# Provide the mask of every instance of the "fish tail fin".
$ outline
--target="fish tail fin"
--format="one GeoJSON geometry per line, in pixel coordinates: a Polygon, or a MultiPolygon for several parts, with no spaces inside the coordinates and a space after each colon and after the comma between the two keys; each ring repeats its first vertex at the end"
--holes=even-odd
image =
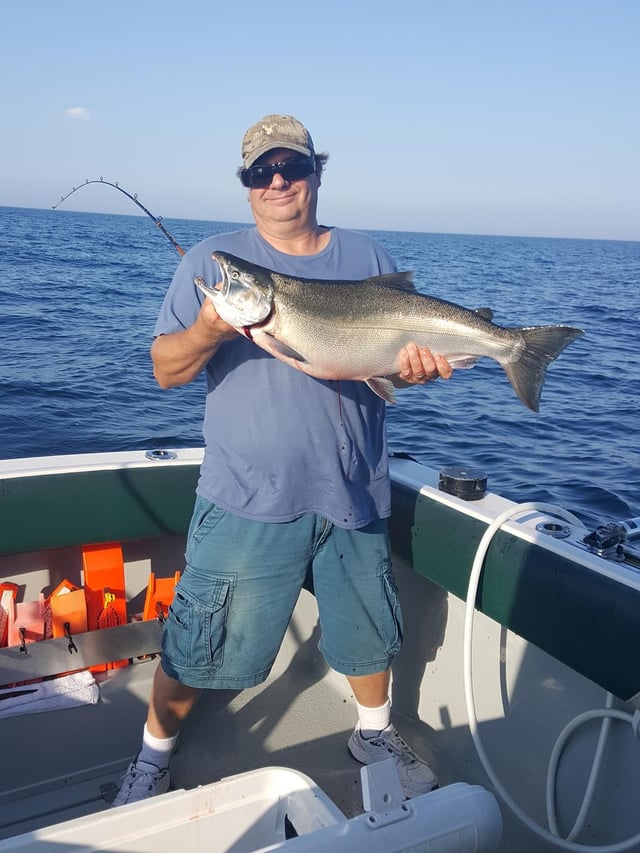
{"type": "Polygon", "coordinates": [[[556,325],[520,329],[526,345],[516,361],[504,363],[502,365],[516,393],[523,403],[534,412],[539,412],[539,402],[547,368],[573,340],[584,334],[583,330],[567,326],[556,325]]]}

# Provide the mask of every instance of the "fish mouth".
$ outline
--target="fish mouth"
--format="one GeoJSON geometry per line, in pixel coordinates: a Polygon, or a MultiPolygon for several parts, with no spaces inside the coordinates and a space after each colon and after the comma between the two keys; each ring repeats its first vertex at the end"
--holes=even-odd
{"type": "Polygon", "coordinates": [[[230,262],[224,256],[220,255],[216,252],[213,252],[211,256],[214,261],[218,264],[222,274],[222,282],[217,282],[213,289],[216,290],[219,295],[226,299],[229,295],[232,285],[233,277],[233,273],[230,267],[230,262]]]}
{"type": "Polygon", "coordinates": [[[236,321],[231,325],[249,327],[267,322],[273,308],[271,290],[262,286],[251,270],[245,270],[235,265],[242,260],[227,256],[224,252],[213,251],[210,256],[218,265],[222,275],[222,282],[218,284],[212,296],[217,306],[221,308],[225,304],[231,305],[236,321]]]}

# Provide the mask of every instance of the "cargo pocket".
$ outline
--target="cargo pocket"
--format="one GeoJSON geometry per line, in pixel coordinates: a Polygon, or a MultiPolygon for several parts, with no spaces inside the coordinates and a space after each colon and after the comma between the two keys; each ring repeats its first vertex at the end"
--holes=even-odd
{"type": "Polygon", "coordinates": [[[187,591],[179,582],[176,588],[173,602],[170,607],[163,637],[163,652],[173,664],[191,668],[196,675],[199,669],[212,673],[223,664],[224,642],[227,615],[231,590],[234,584],[234,578],[229,576],[206,577],[190,572],[189,579],[191,587],[199,587],[195,593],[191,590],[187,591]]]}
{"type": "Polygon", "coordinates": [[[402,615],[398,595],[398,591],[391,563],[388,559],[379,565],[378,572],[382,587],[382,609],[380,621],[380,630],[387,654],[394,655],[398,652],[402,644],[403,630],[402,615]]]}

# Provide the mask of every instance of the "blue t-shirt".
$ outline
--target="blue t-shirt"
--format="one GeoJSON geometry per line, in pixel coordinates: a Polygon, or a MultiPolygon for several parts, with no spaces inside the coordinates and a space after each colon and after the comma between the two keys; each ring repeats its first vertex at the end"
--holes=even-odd
{"type": "MultiPolygon", "coordinates": [[[[310,512],[317,512],[341,527],[357,528],[390,514],[390,490],[385,421],[385,403],[362,382],[317,380],[276,359],[240,334],[236,339],[224,342],[206,366],[207,391],[203,431],[205,450],[197,491],[201,496],[243,517],[268,522],[285,522],[310,512]]],[[[194,284],[194,276],[202,276],[210,287],[222,278],[210,256],[212,251],[221,250],[289,276],[320,280],[357,280],[394,271],[396,266],[384,249],[363,233],[332,228],[327,247],[315,255],[298,256],[281,253],[264,240],[254,228],[209,237],[187,252],[176,271],[158,317],[154,334],[159,335],[184,330],[195,322],[204,297],[194,284]]]]}

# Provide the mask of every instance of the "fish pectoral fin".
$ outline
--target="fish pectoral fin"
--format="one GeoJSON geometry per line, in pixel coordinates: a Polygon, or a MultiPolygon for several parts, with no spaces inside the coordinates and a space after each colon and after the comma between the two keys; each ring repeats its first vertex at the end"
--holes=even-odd
{"type": "Polygon", "coordinates": [[[395,404],[396,400],[393,383],[388,379],[384,377],[373,377],[365,381],[367,386],[377,395],[390,404],[395,404]]]}
{"type": "Polygon", "coordinates": [[[271,336],[271,350],[274,354],[278,354],[286,358],[289,358],[301,363],[307,363],[307,359],[297,351],[280,341],[271,336]]]}

